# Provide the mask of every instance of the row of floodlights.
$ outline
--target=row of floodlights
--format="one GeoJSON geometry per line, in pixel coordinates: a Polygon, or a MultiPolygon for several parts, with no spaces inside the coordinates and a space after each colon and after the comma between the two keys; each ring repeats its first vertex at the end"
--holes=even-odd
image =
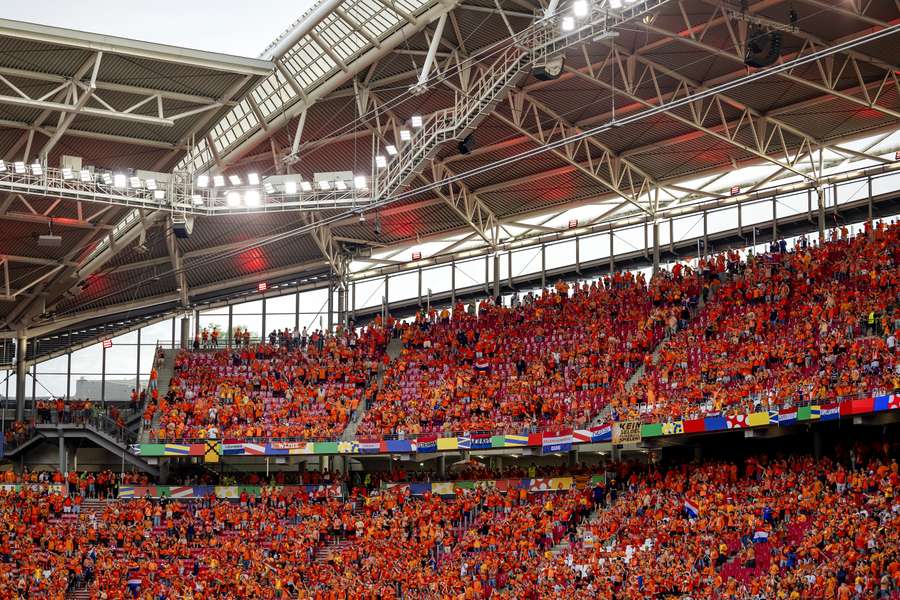
{"type": "MultiPolygon", "coordinates": [[[[589,15],[589,5],[588,0],[576,0],[572,5],[572,15],[563,16],[561,23],[562,30],[567,31],[572,31],[575,27],[575,19],[580,19],[589,15]]],[[[622,7],[623,1],[626,4],[632,4],[638,0],[608,0],[609,8],[617,9],[622,7]]]]}
{"type": "MultiPolygon", "coordinates": [[[[421,115],[412,115],[410,122],[412,127],[417,129],[423,127],[423,120],[421,115]]],[[[380,154],[375,157],[376,168],[386,168],[388,160],[386,156],[380,154]]],[[[406,129],[401,129],[399,132],[400,140],[403,142],[407,142],[411,140],[412,134],[410,130],[406,129]]],[[[386,144],[385,150],[389,156],[394,156],[398,154],[398,150],[396,146],[392,144],[386,144]]]]}
{"type": "MultiPolygon", "coordinates": [[[[134,176],[129,177],[121,173],[102,172],[97,178],[105,185],[120,189],[125,189],[129,187],[136,189],[146,189],[153,192],[155,200],[165,200],[165,191],[160,189],[155,179],[142,180],[134,176]]],[[[9,170],[15,174],[24,175],[30,173],[35,176],[43,176],[45,167],[39,162],[35,162],[27,166],[23,161],[7,162],[0,160],[0,174],[9,170]]],[[[92,171],[88,169],[75,170],[64,166],[61,170],[63,179],[67,181],[79,181],[83,183],[92,183],[96,180],[92,171]]]]}
{"type": "MultiPolygon", "coordinates": [[[[226,186],[226,177],[222,175],[200,175],[197,179],[197,187],[201,189],[209,188],[211,182],[213,188],[221,188],[226,186]]],[[[309,192],[313,190],[313,184],[305,180],[287,180],[283,182],[285,195],[295,195],[299,189],[304,192],[309,192]]],[[[348,189],[347,182],[340,179],[333,182],[326,180],[320,180],[316,184],[321,191],[328,191],[333,188],[342,191],[348,189]]],[[[362,190],[367,189],[367,178],[361,174],[353,177],[353,185],[355,189],[362,190]]],[[[240,176],[234,174],[227,177],[230,185],[239,187],[244,185],[240,176]]],[[[247,174],[248,186],[259,186],[259,176],[255,173],[247,174]]],[[[263,183],[263,188],[267,194],[275,194],[277,191],[273,183],[267,181],[263,183]]]]}

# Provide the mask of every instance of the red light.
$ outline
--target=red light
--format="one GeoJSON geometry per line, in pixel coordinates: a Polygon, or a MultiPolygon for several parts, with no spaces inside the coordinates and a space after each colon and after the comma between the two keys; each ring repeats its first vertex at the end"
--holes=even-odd
{"type": "Polygon", "coordinates": [[[110,339],[105,339],[107,340],[103,340],[102,344],[104,349],[108,349],[112,347],[113,345],[112,340],[110,339]]]}
{"type": "Polygon", "coordinates": [[[570,219],[568,223],[568,227],[569,229],[573,229],[578,227],[578,220],[576,219],[570,219]]]}
{"type": "Polygon", "coordinates": [[[266,282],[260,282],[257,287],[259,293],[260,292],[264,292],[266,291],[268,286],[266,282]]]}
{"type": "Polygon", "coordinates": [[[739,194],[740,194],[741,190],[740,186],[733,186],[730,190],[731,196],[735,196],[739,194]]]}
{"type": "Polygon", "coordinates": [[[422,256],[421,252],[413,252],[412,255],[412,260],[415,261],[421,260],[422,256]]]}
{"type": "Polygon", "coordinates": [[[898,152],[895,152],[895,161],[900,161],[900,151],[896,151],[898,152]]]}

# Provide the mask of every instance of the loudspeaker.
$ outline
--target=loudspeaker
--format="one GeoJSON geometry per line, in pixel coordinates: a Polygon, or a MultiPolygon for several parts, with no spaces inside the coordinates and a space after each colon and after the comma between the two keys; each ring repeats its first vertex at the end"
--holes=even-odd
{"type": "Polygon", "coordinates": [[[782,41],[783,37],[781,31],[764,31],[759,27],[753,27],[749,33],[745,58],[745,64],[751,67],[758,68],[763,68],[773,64],[777,61],[781,54],[782,41]]]}
{"type": "Polygon", "coordinates": [[[537,79],[541,81],[556,80],[560,75],[564,65],[564,56],[559,56],[548,60],[543,65],[535,66],[532,71],[532,75],[537,79]]]}
{"type": "Polygon", "coordinates": [[[473,150],[475,146],[475,141],[472,133],[467,136],[467,137],[458,143],[458,150],[461,155],[467,155],[473,150]]]}
{"type": "Polygon", "coordinates": [[[172,216],[172,226],[174,235],[180,239],[187,239],[192,232],[194,221],[194,217],[182,216],[172,216]]]}

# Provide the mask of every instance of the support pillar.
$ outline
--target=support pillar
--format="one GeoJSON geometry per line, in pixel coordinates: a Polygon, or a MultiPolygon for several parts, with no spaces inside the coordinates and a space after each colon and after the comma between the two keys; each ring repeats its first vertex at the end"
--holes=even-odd
{"type": "Polygon", "coordinates": [[[822,454],[822,437],[820,431],[817,430],[813,432],[813,450],[814,456],[817,460],[821,458],[822,454]]]}
{"type": "Polygon", "coordinates": [[[773,243],[777,243],[778,239],[777,213],[777,199],[773,195],[772,204],[772,239],[773,243]]]}
{"type": "Polygon", "coordinates": [[[27,337],[23,335],[18,337],[16,351],[16,421],[24,421],[25,398],[27,371],[26,364],[27,342],[27,337]]]}
{"type": "Polygon", "coordinates": [[[546,258],[545,245],[542,244],[540,248],[541,258],[541,289],[546,289],[546,258]]]}
{"type": "Polygon", "coordinates": [[[698,445],[694,447],[694,461],[697,462],[703,461],[702,460],[703,455],[702,448],[698,445]]]}
{"type": "Polygon", "coordinates": [[[819,238],[820,244],[825,242],[826,238],[825,229],[826,229],[825,198],[824,190],[821,186],[816,188],[816,192],[818,196],[818,222],[819,238]]]}
{"type": "Polygon", "coordinates": [[[346,326],[346,291],[343,286],[338,288],[338,323],[342,326],[346,326]]]}
{"type": "Polygon", "coordinates": [[[873,188],[872,179],[870,176],[867,180],[868,193],[867,210],[867,219],[870,226],[870,231],[874,232],[873,213],[873,188]]]}
{"type": "Polygon", "coordinates": [[[500,275],[500,257],[499,253],[495,253],[493,257],[494,264],[493,266],[494,270],[493,277],[493,294],[495,298],[501,296],[500,275]]]}
{"type": "Polygon", "coordinates": [[[614,232],[611,226],[609,232],[609,274],[610,276],[614,275],[615,271],[614,244],[614,232]]]}
{"type": "Polygon", "coordinates": [[[67,474],[67,464],[65,452],[66,452],[65,443],[65,439],[62,435],[62,431],[59,431],[58,445],[59,449],[59,469],[60,473],[67,474]]]}
{"type": "Polygon", "coordinates": [[[181,317],[181,327],[180,344],[182,349],[187,349],[191,347],[190,321],[189,317],[181,317]]]}
{"type": "Polygon", "coordinates": [[[621,446],[613,443],[611,451],[611,460],[613,463],[617,463],[621,462],[621,446]]]}
{"type": "Polygon", "coordinates": [[[330,285],[328,289],[327,306],[327,324],[328,332],[333,332],[334,326],[334,308],[333,304],[334,290],[334,286],[330,285]]]}
{"type": "Polygon", "coordinates": [[[447,466],[446,453],[441,453],[439,461],[439,474],[442,479],[446,477],[447,471],[447,466]]]}
{"type": "Polygon", "coordinates": [[[659,222],[654,220],[653,225],[653,272],[654,277],[658,274],[660,267],[660,250],[659,245],[660,237],[659,222]]]}

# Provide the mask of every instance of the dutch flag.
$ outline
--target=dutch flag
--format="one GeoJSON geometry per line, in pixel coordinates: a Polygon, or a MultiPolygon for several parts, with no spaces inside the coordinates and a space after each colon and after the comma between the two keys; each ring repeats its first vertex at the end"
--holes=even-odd
{"type": "Polygon", "coordinates": [[[685,511],[691,519],[696,519],[699,514],[699,510],[697,506],[692,501],[685,499],[684,504],[684,509],[685,511]]]}
{"type": "Polygon", "coordinates": [[[765,531],[756,531],[753,536],[753,543],[763,543],[768,541],[769,534],[765,531]]]}

